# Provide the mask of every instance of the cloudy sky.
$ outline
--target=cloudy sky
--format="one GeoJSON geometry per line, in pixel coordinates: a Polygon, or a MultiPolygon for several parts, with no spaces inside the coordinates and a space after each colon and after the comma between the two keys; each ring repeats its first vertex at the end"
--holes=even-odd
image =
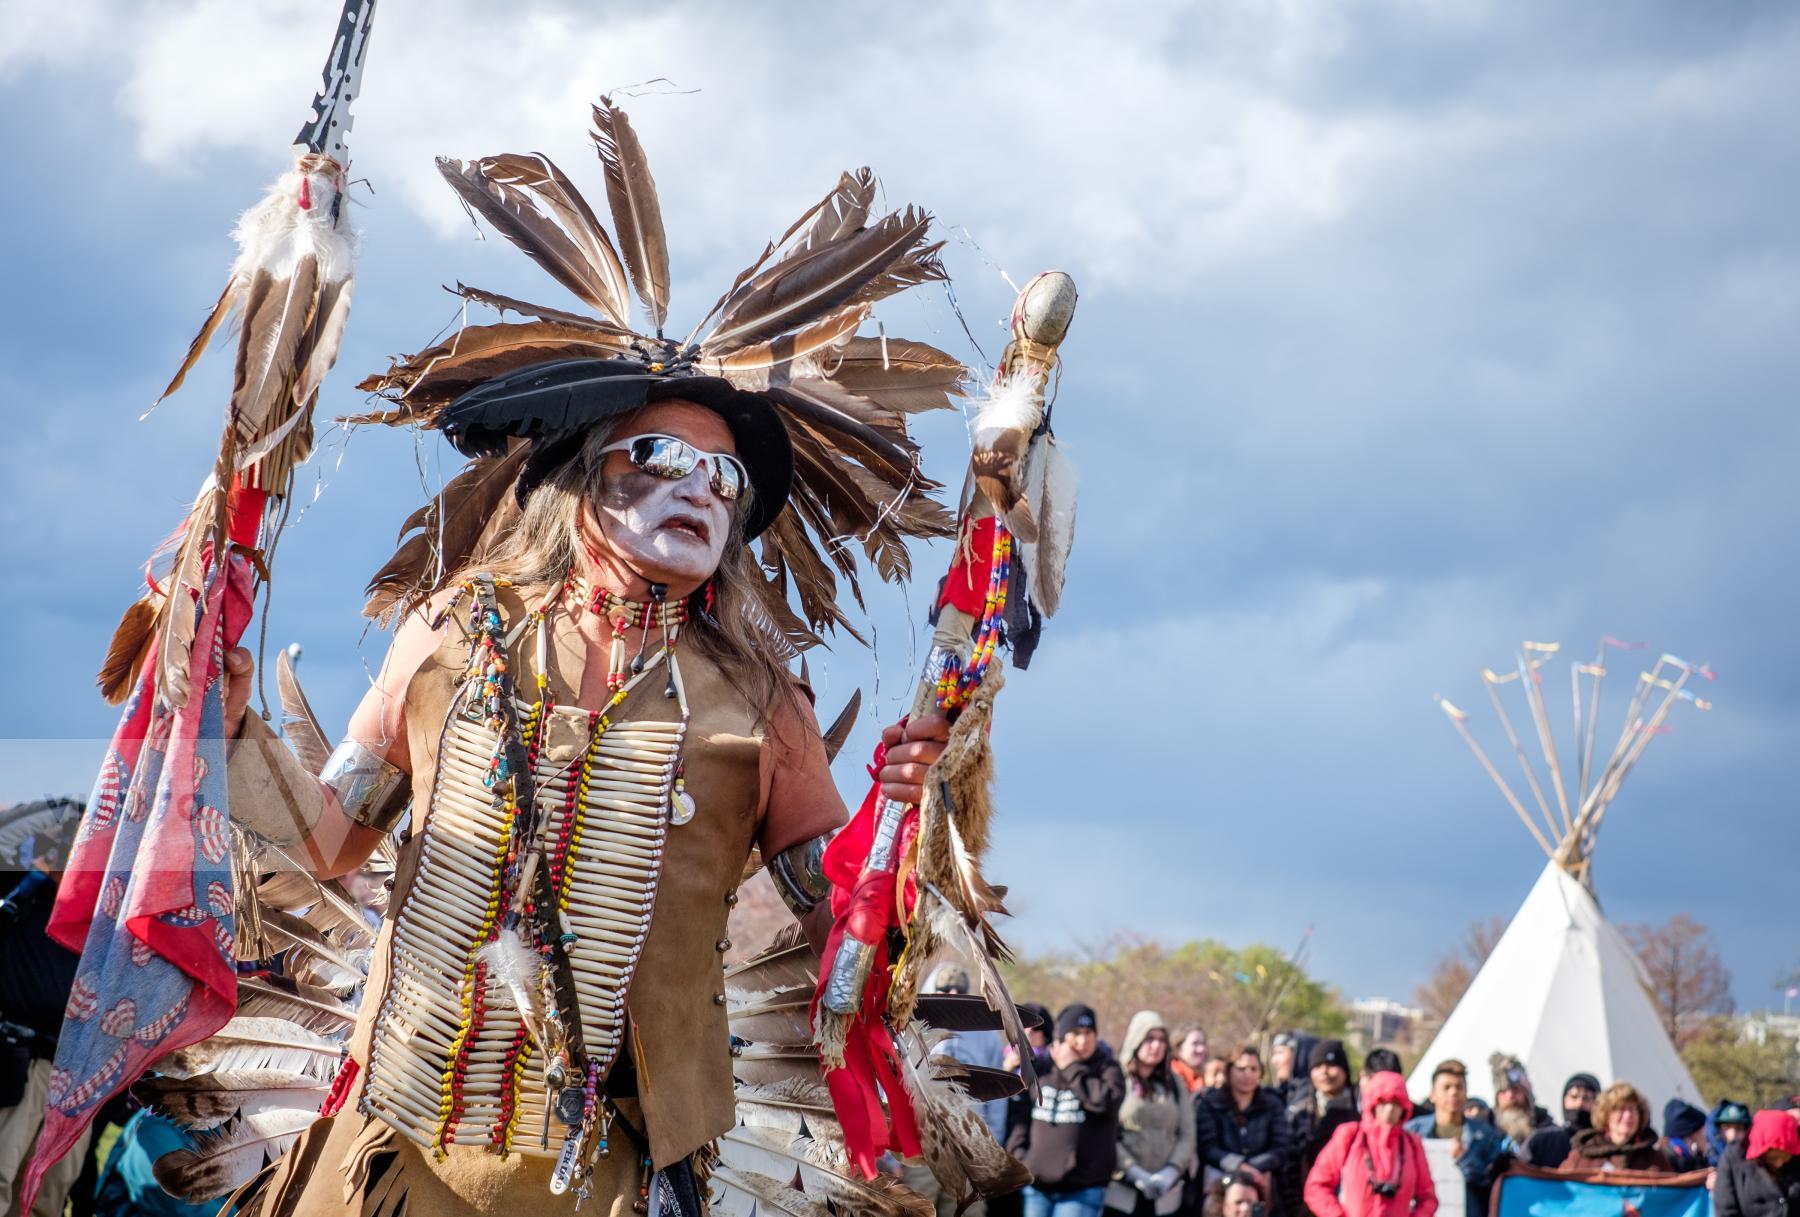
{"type": "MultiPolygon", "coordinates": [[[[1509,664],[1520,639],[1557,639],[1585,657],[1603,632],[1715,664],[1714,711],[1676,715],[1608,817],[1598,889],[1614,920],[1658,920],[1689,910],[1719,935],[1741,1006],[1779,1004],[1776,975],[1794,966],[1795,780],[1800,651],[1795,644],[1800,266],[1793,202],[1800,179],[1800,15],[1784,5],[1236,1],[905,5],[383,1],[352,141],[365,251],[346,350],[320,411],[357,410],[356,379],[459,320],[448,282],[562,302],[558,289],[500,240],[481,240],[432,169],[431,157],[543,150],[600,197],[585,108],[602,91],[622,89],[655,165],[676,254],[676,315],[691,315],[846,166],[874,164],[891,203],[922,202],[941,220],[972,345],[940,291],[888,308],[886,332],[937,341],[974,363],[996,354],[1013,281],[1058,265],[1083,288],[1056,418],[1083,471],[1083,515],[1066,604],[1031,671],[1012,681],[998,732],[1003,823],[990,871],[1014,890],[1016,939],[1042,949],[1122,931],[1290,944],[1315,924],[1314,967],[1352,996],[1405,996],[1470,920],[1513,911],[1542,859],[1431,702],[1438,691],[1467,707],[1489,748],[1503,750],[1476,672],[1509,664]]],[[[211,464],[229,359],[218,357],[148,421],[138,422],[222,285],[232,219],[281,168],[316,82],[334,0],[67,0],[18,9],[0,26],[1,196],[8,297],[0,330],[0,413],[5,429],[0,555],[11,574],[12,697],[0,709],[0,798],[83,789],[111,718],[89,676],[145,554],[176,521],[211,464]]],[[[337,431],[303,474],[274,586],[270,642],[304,644],[303,673],[324,718],[341,723],[383,650],[358,617],[359,592],[403,517],[455,462],[435,441],[337,431]]],[[[921,597],[874,597],[875,656],[847,642],[813,666],[828,710],[859,686],[891,718],[916,660],[921,597]]],[[[960,419],[926,425],[930,470],[954,480],[967,449],[960,419]]],[[[851,800],[876,717],[868,715],[839,772],[851,800]]],[[[1566,667],[1547,686],[1566,725],[1566,667]]]]}

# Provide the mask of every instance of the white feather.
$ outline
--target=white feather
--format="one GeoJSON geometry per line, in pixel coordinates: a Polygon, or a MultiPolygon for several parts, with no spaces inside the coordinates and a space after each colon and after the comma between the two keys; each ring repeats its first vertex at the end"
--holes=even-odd
{"type": "Polygon", "coordinates": [[[1066,566],[1073,543],[1078,497],[1078,476],[1074,466],[1050,433],[1034,438],[1026,455],[1023,483],[1025,499],[1036,522],[1036,542],[1020,544],[1027,577],[1028,598],[1045,618],[1053,616],[1060,604],[1066,566]]]}
{"type": "Polygon", "coordinates": [[[321,282],[341,282],[352,275],[357,245],[356,236],[341,216],[345,203],[338,198],[337,175],[317,172],[303,173],[298,164],[275,181],[261,200],[242,215],[233,233],[241,249],[231,273],[242,284],[262,270],[279,277],[290,277],[301,259],[309,255],[317,259],[321,282]],[[299,206],[303,181],[307,190],[309,207],[299,206]]]}

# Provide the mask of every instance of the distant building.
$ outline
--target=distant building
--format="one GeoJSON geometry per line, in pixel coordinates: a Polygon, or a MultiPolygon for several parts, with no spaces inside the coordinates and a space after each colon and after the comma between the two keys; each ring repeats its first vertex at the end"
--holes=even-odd
{"type": "Polygon", "coordinates": [[[1800,1042],[1800,1015],[1774,1013],[1765,1011],[1745,1014],[1736,1021],[1740,1040],[1765,1045],[1771,1035],[1800,1042]]]}
{"type": "Polygon", "coordinates": [[[1423,1017],[1423,1011],[1386,998],[1368,998],[1354,1001],[1350,1004],[1351,1036],[1361,1051],[1366,1051],[1376,1046],[1410,1042],[1414,1030],[1423,1017]]]}

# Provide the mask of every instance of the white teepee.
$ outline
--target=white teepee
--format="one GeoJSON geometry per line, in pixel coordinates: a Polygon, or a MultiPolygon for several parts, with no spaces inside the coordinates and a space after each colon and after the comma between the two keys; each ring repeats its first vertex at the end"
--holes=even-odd
{"type": "Polygon", "coordinates": [[[1522,769],[1547,834],[1538,826],[1467,728],[1467,715],[1440,697],[1440,705],[1548,856],[1546,866],[1503,935],[1408,1080],[1412,1094],[1428,1093],[1433,1066],[1447,1057],[1463,1061],[1468,1069],[1469,1094],[1493,1101],[1489,1056],[1499,1052],[1523,1061],[1540,1103],[1556,1112],[1559,1089],[1573,1072],[1591,1072],[1604,1083],[1630,1081],[1647,1097],[1656,1116],[1670,1097],[1700,1104],[1699,1091],[1670,1041],[1650,998],[1643,966],[1618,931],[1605,920],[1591,890],[1593,853],[1600,825],[1619,787],[1678,700],[1709,708],[1685,687],[1692,675],[1712,679],[1711,669],[1666,655],[1638,679],[1620,736],[1598,773],[1593,770],[1599,698],[1607,646],[1624,646],[1608,638],[1593,664],[1574,664],[1570,675],[1577,747],[1571,757],[1575,799],[1570,800],[1544,700],[1542,670],[1557,649],[1554,644],[1526,643],[1516,670],[1503,676],[1484,669],[1484,682],[1522,769]],[[1499,696],[1499,686],[1518,681],[1548,769],[1548,782],[1541,785],[1499,696]],[[1592,681],[1584,707],[1582,678],[1592,681]]]}

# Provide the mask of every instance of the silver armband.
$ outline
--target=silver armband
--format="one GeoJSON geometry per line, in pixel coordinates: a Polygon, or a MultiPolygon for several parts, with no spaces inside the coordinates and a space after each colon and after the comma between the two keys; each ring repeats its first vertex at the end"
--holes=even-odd
{"type": "Polygon", "coordinates": [[[345,739],[329,757],[319,777],[324,787],[330,791],[347,817],[358,825],[390,834],[398,825],[410,803],[411,790],[405,773],[355,739],[345,739]]]}
{"type": "Polygon", "coordinates": [[[827,838],[820,836],[790,847],[769,861],[768,870],[779,895],[796,917],[804,917],[831,893],[831,885],[823,873],[822,858],[827,838]]]}

